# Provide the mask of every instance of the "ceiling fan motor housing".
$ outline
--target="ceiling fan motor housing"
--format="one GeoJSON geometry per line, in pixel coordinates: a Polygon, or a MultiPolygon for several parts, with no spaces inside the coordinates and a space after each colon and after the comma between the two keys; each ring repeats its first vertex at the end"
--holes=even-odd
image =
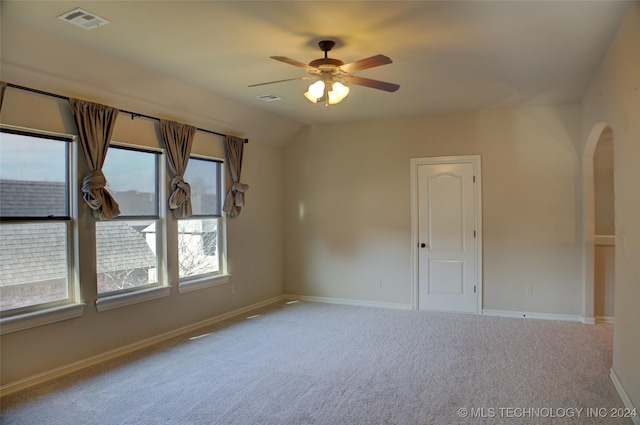
{"type": "MultiPolygon", "coordinates": [[[[324,73],[328,73],[335,74],[339,73],[339,67],[345,63],[340,60],[327,57],[327,52],[331,50],[335,46],[335,42],[331,40],[324,40],[319,42],[319,47],[324,53],[324,58],[317,59],[310,62],[308,65],[320,69],[324,73]]],[[[311,74],[315,74],[313,72],[309,71],[311,74]]]]}
{"type": "Polygon", "coordinates": [[[317,68],[323,71],[333,71],[338,72],[338,67],[344,64],[344,62],[340,60],[331,58],[320,58],[322,59],[317,59],[310,62],[309,65],[310,66],[317,68]]]}

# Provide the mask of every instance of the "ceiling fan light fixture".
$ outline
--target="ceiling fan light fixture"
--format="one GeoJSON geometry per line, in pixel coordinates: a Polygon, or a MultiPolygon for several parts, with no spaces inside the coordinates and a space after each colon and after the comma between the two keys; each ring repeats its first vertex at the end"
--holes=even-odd
{"type": "Polygon", "coordinates": [[[309,91],[306,91],[304,94],[304,95],[309,101],[313,103],[317,103],[318,99],[318,98],[313,97],[309,91]]]}
{"type": "Polygon", "coordinates": [[[316,82],[310,85],[308,91],[312,97],[316,98],[322,98],[324,94],[325,86],[324,82],[322,81],[316,81],[316,82]]]}
{"type": "Polygon", "coordinates": [[[329,98],[329,104],[336,104],[341,102],[349,93],[350,89],[346,86],[339,82],[334,82],[332,85],[332,90],[328,92],[329,98]]]}
{"type": "Polygon", "coordinates": [[[319,100],[325,98],[328,102],[328,104],[336,104],[341,102],[349,93],[349,88],[340,82],[332,82],[329,90],[325,93],[326,84],[322,81],[317,81],[310,85],[308,91],[304,93],[304,96],[313,103],[318,103],[319,100]]]}

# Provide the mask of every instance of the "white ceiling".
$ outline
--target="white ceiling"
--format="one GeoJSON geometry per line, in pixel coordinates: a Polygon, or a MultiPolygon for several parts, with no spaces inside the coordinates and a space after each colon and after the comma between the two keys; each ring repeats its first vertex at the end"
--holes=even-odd
{"type": "Polygon", "coordinates": [[[64,39],[251,106],[269,111],[300,123],[313,124],[502,107],[579,102],[613,38],[630,3],[615,1],[441,1],[343,1],[339,2],[295,1],[282,2],[162,1],[2,1],[2,17],[64,39]],[[352,85],[350,95],[341,104],[328,107],[311,104],[302,95],[309,82],[295,81],[251,88],[249,84],[306,76],[304,70],[270,59],[273,55],[284,56],[306,63],[323,55],[316,43],[323,39],[334,39],[338,44],[329,55],[347,63],[377,54],[387,55],[393,60],[392,64],[355,73],[360,76],[396,83],[401,86],[399,91],[392,93],[352,85]],[[108,25],[88,31],[61,21],[57,16],[77,7],[81,7],[111,21],[108,25]],[[277,102],[263,102],[255,97],[264,94],[275,94],[285,99],[277,102]]]}

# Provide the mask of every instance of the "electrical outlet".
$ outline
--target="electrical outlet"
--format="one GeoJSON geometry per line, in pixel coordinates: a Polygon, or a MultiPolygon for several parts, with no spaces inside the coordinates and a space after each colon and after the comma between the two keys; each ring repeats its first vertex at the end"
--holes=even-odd
{"type": "Polygon", "coordinates": [[[525,295],[528,296],[532,296],[532,288],[531,286],[527,286],[526,288],[525,286],[525,295]]]}
{"type": "Polygon", "coordinates": [[[236,287],[235,285],[231,285],[231,293],[235,295],[236,293],[236,287]]]}
{"type": "Polygon", "coordinates": [[[383,287],[382,286],[382,281],[381,279],[377,279],[376,282],[376,286],[379,288],[383,287]]]}

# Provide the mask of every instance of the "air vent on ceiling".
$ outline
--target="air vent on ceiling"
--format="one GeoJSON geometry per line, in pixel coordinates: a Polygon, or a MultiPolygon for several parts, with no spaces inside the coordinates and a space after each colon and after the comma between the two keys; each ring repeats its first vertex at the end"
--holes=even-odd
{"type": "Polygon", "coordinates": [[[62,15],[58,16],[58,18],[64,21],[75,25],[85,29],[90,30],[110,23],[110,21],[104,18],[98,16],[80,8],[77,8],[62,15]]]}
{"type": "Polygon", "coordinates": [[[274,94],[266,94],[264,95],[257,96],[257,98],[266,102],[279,101],[284,99],[274,94]]]}

